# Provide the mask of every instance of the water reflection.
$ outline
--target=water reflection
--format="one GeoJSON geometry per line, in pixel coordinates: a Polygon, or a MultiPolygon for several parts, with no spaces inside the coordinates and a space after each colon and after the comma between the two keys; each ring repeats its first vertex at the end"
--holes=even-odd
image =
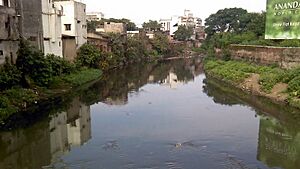
{"type": "Polygon", "coordinates": [[[205,81],[205,85],[203,88],[204,92],[209,96],[214,98],[212,99],[217,103],[225,105],[249,105],[255,109],[258,115],[260,115],[259,128],[258,146],[257,155],[257,160],[261,161],[270,167],[278,167],[286,169],[295,169],[299,168],[300,164],[300,124],[299,111],[295,109],[284,106],[275,105],[266,99],[248,95],[243,94],[242,92],[236,89],[231,88],[225,85],[220,85],[220,81],[208,77],[205,81]]]}
{"type": "Polygon", "coordinates": [[[39,169],[49,164],[54,161],[57,161],[64,154],[70,151],[71,146],[78,146],[82,145],[90,139],[91,139],[91,128],[90,107],[79,101],[79,98],[75,98],[71,104],[70,108],[67,111],[61,112],[51,116],[50,120],[43,121],[24,129],[20,129],[9,132],[2,132],[0,135],[0,168],[7,169],[39,169]]]}
{"type": "Polygon", "coordinates": [[[184,84],[190,81],[194,80],[195,77],[203,72],[201,61],[201,59],[194,59],[190,60],[170,61],[158,63],[145,63],[134,66],[128,67],[119,71],[112,71],[106,74],[102,80],[94,84],[81,99],[85,102],[90,105],[100,102],[110,105],[126,105],[128,102],[128,94],[142,92],[140,89],[143,86],[147,84],[159,84],[169,86],[170,88],[174,88],[180,84],[184,84]]]}
{"type": "Polygon", "coordinates": [[[284,106],[275,105],[264,99],[247,95],[203,74],[201,59],[192,59],[190,60],[171,61],[159,63],[143,64],[109,72],[100,81],[93,84],[87,89],[75,92],[66,99],[66,105],[57,107],[49,117],[25,128],[10,131],[0,132],[0,168],[11,169],[70,168],[192,168],[207,168],[211,169],[230,168],[266,168],[277,167],[285,169],[297,169],[300,165],[300,120],[298,111],[284,106]],[[93,116],[93,125],[91,120],[93,116]]]}

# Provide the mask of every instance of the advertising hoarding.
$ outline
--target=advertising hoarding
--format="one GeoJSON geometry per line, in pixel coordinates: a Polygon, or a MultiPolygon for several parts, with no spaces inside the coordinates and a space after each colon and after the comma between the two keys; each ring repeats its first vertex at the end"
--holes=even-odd
{"type": "Polygon", "coordinates": [[[300,0],[299,1],[295,0],[267,0],[266,21],[266,25],[265,38],[268,39],[300,39],[300,0]]]}

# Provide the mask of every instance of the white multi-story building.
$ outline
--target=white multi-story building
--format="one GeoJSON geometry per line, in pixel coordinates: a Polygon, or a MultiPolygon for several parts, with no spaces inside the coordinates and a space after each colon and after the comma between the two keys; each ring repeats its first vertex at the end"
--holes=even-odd
{"type": "Polygon", "coordinates": [[[84,3],[74,0],[63,0],[59,1],[56,1],[55,4],[58,5],[62,6],[64,13],[63,11],[62,22],[62,34],[71,37],[75,37],[76,47],[77,49],[85,43],[87,42],[87,33],[86,12],[86,6],[84,3]]]}
{"type": "Polygon", "coordinates": [[[63,14],[61,19],[62,21],[62,27],[61,25],[63,44],[63,56],[68,60],[73,62],[76,57],[77,53],[76,52],[81,46],[87,42],[87,33],[86,12],[86,5],[83,3],[76,0],[55,0],[55,5],[61,6],[63,10],[63,14]]]}
{"type": "Polygon", "coordinates": [[[180,17],[178,16],[173,16],[169,19],[160,19],[159,22],[162,26],[162,30],[165,31],[169,31],[170,33],[169,35],[173,36],[174,34],[178,29],[178,25],[180,17]]]}
{"type": "Polygon", "coordinates": [[[44,53],[47,54],[53,54],[62,57],[62,42],[61,17],[63,13],[62,7],[58,5],[54,5],[54,4],[53,0],[42,0],[42,12],[43,32],[43,37],[44,53]]]}
{"type": "Polygon", "coordinates": [[[170,37],[171,36],[175,35],[174,34],[178,29],[178,27],[182,25],[183,26],[192,27],[194,31],[194,35],[192,35],[191,39],[196,39],[201,40],[205,38],[204,27],[203,25],[202,27],[202,21],[200,18],[196,17],[194,17],[194,14],[189,10],[184,10],[184,15],[182,16],[173,16],[169,19],[160,19],[159,22],[162,26],[162,31],[169,32],[170,37]]]}
{"type": "Polygon", "coordinates": [[[89,21],[100,21],[103,17],[104,19],[104,14],[101,12],[88,12],[86,16],[86,19],[89,21]]]}

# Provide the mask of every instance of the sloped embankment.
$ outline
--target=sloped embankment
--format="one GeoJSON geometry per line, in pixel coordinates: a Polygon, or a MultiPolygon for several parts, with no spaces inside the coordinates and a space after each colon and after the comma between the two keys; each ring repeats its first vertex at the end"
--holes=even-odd
{"type": "Polygon", "coordinates": [[[295,107],[300,108],[300,68],[288,70],[281,69],[275,66],[263,66],[250,63],[247,62],[235,61],[209,60],[211,59],[205,61],[204,66],[205,71],[207,75],[216,78],[232,85],[239,88],[248,93],[255,95],[262,96],[266,97],[270,99],[274,102],[278,102],[286,104],[295,107]]]}

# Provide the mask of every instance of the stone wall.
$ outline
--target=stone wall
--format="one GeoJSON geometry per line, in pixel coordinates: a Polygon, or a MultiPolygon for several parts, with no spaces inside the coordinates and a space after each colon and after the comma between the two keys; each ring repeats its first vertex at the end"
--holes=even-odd
{"type": "Polygon", "coordinates": [[[243,60],[252,61],[257,63],[270,65],[271,64],[278,64],[280,67],[285,68],[290,68],[298,66],[300,66],[300,48],[290,47],[276,47],[264,46],[244,45],[231,45],[229,49],[231,54],[231,58],[237,60],[243,60]]]}

